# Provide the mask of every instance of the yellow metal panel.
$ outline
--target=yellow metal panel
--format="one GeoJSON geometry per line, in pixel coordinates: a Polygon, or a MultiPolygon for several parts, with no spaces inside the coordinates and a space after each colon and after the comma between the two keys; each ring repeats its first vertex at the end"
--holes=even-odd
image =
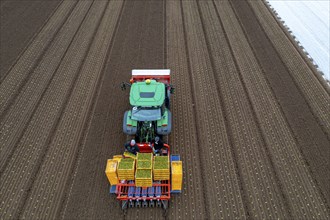
{"type": "Polygon", "coordinates": [[[113,160],[117,160],[115,161],[120,162],[123,157],[122,155],[114,155],[113,158],[113,160]]]}
{"type": "Polygon", "coordinates": [[[182,175],[182,161],[172,161],[171,166],[172,170],[172,174],[177,174],[181,175],[180,174],[182,175]]]}
{"type": "Polygon", "coordinates": [[[171,170],[172,180],[171,182],[172,186],[172,190],[181,190],[182,188],[182,180],[183,176],[182,167],[182,161],[172,161],[171,164],[171,170]]]}
{"type": "Polygon", "coordinates": [[[105,172],[107,177],[110,184],[110,185],[114,185],[118,184],[117,170],[117,161],[112,159],[108,159],[107,162],[107,164],[105,172]]]}

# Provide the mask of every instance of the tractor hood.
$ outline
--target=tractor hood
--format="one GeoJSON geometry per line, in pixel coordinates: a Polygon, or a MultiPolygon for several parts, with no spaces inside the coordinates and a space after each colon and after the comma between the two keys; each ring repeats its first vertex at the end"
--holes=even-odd
{"type": "Polygon", "coordinates": [[[136,82],[132,84],[130,92],[130,103],[132,106],[151,107],[157,107],[162,105],[164,101],[165,97],[165,85],[162,83],[160,83],[155,80],[145,80],[147,81],[140,82],[136,82]]]}

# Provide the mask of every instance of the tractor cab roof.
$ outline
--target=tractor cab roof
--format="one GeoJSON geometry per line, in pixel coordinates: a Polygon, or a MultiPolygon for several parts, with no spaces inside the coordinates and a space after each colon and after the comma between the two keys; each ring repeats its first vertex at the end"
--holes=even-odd
{"type": "Polygon", "coordinates": [[[139,82],[136,82],[132,84],[130,92],[130,103],[132,106],[151,107],[157,107],[162,105],[164,101],[165,97],[165,87],[164,83],[157,82],[156,80],[151,80],[147,79],[147,80],[139,82]]]}

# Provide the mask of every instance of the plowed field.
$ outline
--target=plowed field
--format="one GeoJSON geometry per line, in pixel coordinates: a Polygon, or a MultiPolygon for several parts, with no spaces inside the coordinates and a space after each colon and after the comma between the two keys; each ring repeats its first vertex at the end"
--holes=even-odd
{"type": "Polygon", "coordinates": [[[168,140],[174,153],[180,154],[183,161],[184,177],[182,194],[172,196],[167,219],[329,219],[330,207],[330,90],[313,66],[263,1],[249,0],[101,0],[15,1],[3,0],[0,5],[1,15],[0,134],[0,219],[164,219],[163,212],[158,208],[129,209],[125,217],[114,197],[109,195],[109,185],[104,172],[107,159],[113,155],[122,153],[126,137],[122,132],[123,113],[129,108],[128,93],[120,90],[120,83],[129,80],[132,69],[171,69],[171,78],[176,89],[172,99],[173,131],[168,140]]]}

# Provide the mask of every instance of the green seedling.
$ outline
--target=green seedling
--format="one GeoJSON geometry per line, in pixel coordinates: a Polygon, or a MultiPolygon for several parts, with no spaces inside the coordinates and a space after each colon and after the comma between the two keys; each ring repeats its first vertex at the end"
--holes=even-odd
{"type": "Polygon", "coordinates": [[[151,161],[152,159],[152,154],[150,153],[138,153],[137,156],[137,160],[140,161],[146,161],[144,160],[151,161]]]}
{"type": "Polygon", "coordinates": [[[156,161],[159,162],[169,162],[169,160],[168,156],[156,156],[154,157],[155,163],[156,161]]]}
{"type": "Polygon", "coordinates": [[[127,159],[136,159],[136,155],[129,152],[124,152],[124,156],[126,157],[130,157],[128,158],[124,158],[127,159]]]}
{"type": "Polygon", "coordinates": [[[123,159],[125,160],[121,160],[119,163],[118,170],[130,170],[134,169],[134,160],[129,160],[123,159]]]}
{"type": "Polygon", "coordinates": [[[137,169],[151,169],[152,168],[152,164],[151,161],[138,161],[137,164],[137,169]]]}
{"type": "Polygon", "coordinates": [[[152,174],[151,170],[137,170],[136,173],[136,179],[150,179],[152,178],[152,174]]]}
{"type": "Polygon", "coordinates": [[[155,171],[157,169],[169,169],[169,165],[168,161],[163,161],[165,162],[161,161],[155,161],[154,166],[155,171]]]}

